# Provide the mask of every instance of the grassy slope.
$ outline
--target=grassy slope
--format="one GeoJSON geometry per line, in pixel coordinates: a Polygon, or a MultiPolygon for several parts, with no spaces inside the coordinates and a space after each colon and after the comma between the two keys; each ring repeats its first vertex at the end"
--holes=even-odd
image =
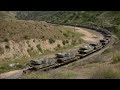
{"type": "Polygon", "coordinates": [[[10,11],[0,11],[0,19],[16,19],[15,16],[16,16],[16,12],[10,11]]]}
{"type": "Polygon", "coordinates": [[[43,20],[54,23],[58,23],[74,25],[76,24],[80,25],[78,24],[88,24],[100,26],[105,28],[109,28],[108,29],[113,31],[119,38],[120,36],[120,12],[118,11],[54,11],[56,12],[52,11],[48,11],[47,13],[47,11],[43,12],[45,11],[41,11],[37,12],[35,11],[33,12],[18,12],[17,17],[19,19],[24,19],[31,20],[29,19],[36,20],[43,20]]]}
{"type": "Polygon", "coordinates": [[[100,26],[108,29],[112,31],[119,37],[120,37],[120,11],[18,11],[14,12],[2,11],[0,13],[0,18],[13,18],[25,20],[38,20],[36,21],[44,20],[48,22],[57,23],[68,24],[72,25],[79,24],[77,25],[82,24],[87,24],[100,26]]]}
{"type": "Polygon", "coordinates": [[[3,41],[7,39],[9,40],[20,41],[26,39],[31,39],[35,38],[42,39],[46,40],[44,39],[49,39],[51,38],[56,40],[56,39],[60,40],[58,39],[62,40],[67,39],[74,38],[78,37],[78,33],[76,36],[76,33],[75,33],[69,30],[72,30],[64,27],[51,25],[47,23],[43,22],[30,21],[18,20],[0,20],[0,41],[3,41]],[[71,36],[74,35],[74,37],[71,36]]]}

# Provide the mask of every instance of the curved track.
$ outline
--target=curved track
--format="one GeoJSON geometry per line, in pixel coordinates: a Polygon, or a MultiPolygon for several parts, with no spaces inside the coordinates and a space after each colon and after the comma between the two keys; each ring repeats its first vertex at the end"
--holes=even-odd
{"type": "MultiPolygon", "coordinates": [[[[60,64],[58,64],[53,65],[43,68],[40,69],[38,70],[45,71],[52,69],[57,68],[70,63],[80,60],[79,61],[87,60],[86,59],[93,56],[102,52],[106,49],[110,47],[108,46],[111,46],[114,42],[114,37],[111,37],[110,42],[106,45],[104,45],[106,46],[100,49],[101,50],[95,51],[95,52],[88,55],[81,59],[75,58],[73,59],[75,60],[70,60],[60,64]]],[[[21,75],[26,73],[27,72],[31,72],[33,69],[33,71],[37,70],[32,67],[29,67],[21,70],[15,71],[17,72],[11,71],[15,73],[11,74],[9,74],[10,72],[3,74],[0,75],[0,78],[3,79],[16,79],[20,77],[21,75]]],[[[96,31],[98,31],[97,29],[96,31]]],[[[90,29],[91,29],[91,28],[90,27],[90,29]]],[[[106,31],[105,30],[105,32],[106,32],[106,31]]]]}

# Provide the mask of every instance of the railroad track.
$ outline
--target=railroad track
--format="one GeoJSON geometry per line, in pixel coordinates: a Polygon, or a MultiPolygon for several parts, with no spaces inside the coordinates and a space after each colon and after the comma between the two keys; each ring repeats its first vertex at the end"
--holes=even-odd
{"type": "MultiPolygon", "coordinates": [[[[86,60],[84,59],[90,56],[94,56],[95,53],[103,52],[105,49],[110,48],[108,47],[114,43],[114,39],[115,38],[111,37],[109,42],[104,46],[103,47],[88,54],[81,58],[77,57],[72,58],[69,60],[67,60],[62,63],[53,64],[49,66],[37,69],[35,68],[37,67],[28,67],[24,69],[20,70],[20,76],[18,72],[16,76],[15,74],[15,78],[12,74],[12,76],[4,77],[4,74],[2,78],[3,79],[16,79],[20,77],[21,75],[31,73],[33,71],[39,71],[37,70],[42,71],[46,71],[60,67],[68,64],[76,61],[81,60],[79,61],[86,60]]],[[[0,77],[1,79],[1,75],[0,77]]],[[[105,30],[105,32],[106,32],[106,31],[105,30]]]]}
{"type": "Polygon", "coordinates": [[[25,72],[36,71],[40,70],[38,71],[48,71],[48,70],[57,68],[68,64],[79,60],[81,61],[85,59],[83,58],[89,57],[87,56],[91,56],[95,53],[101,52],[99,51],[102,50],[103,51],[108,48],[109,45],[110,47],[111,43],[110,44],[111,40],[110,39],[110,42],[101,48],[90,53],[81,58],[77,57],[74,58],[70,60],[64,61],[64,62],[59,64],[58,62],[58,64],[54,64],[43,68],[35,69],[35,67],[29,69],[24,71],[25,72]]]}

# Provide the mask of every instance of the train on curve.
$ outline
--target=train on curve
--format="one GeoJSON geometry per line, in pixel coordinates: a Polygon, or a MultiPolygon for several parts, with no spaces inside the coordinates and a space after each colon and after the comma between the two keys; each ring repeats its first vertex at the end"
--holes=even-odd
{"type": "Polygon", "coordinates": [[[111,39],[111,35],[107,34],[108,35],[105,35],[104,39],[101,40],[97,43],[92,43],[80,48],[77,50],[76,50],[74,54],[70,52],[68,53],[59,53],[55,54],[55,57],[51,58],[45,58],[37,60],[31,60],[27,65],[30,67],[26,70],[25,71],[25,72],[29,70],[29,71],[32,70],[42,70],[46,71],[44,70],[49,70],[49,69],[58,67],[68,63],[73,62],[77,60],[79,60],[97,51],[98,51],[103,48],[109,43],[111,39]]]}

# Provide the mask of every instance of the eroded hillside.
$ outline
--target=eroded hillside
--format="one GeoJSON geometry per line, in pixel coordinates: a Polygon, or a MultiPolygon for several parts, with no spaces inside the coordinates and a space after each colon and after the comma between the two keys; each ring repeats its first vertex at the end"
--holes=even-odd
{"type": "Polygon", "coordinates": [[[39,22],[33,21],[15,20],[0,20],[0,59],[16,58],[25,57],[30,57],[35,55],[39,55],[47,51],[53,51],[61,48],[62,47],[67,47],[71,45],[75,45],[81,43],[83,39],[79,38],[83,35],[82,34],[75,32],[70,28],[65,27],[61,26],[55,25],[50,24],[43,21],[39,22]]]}

